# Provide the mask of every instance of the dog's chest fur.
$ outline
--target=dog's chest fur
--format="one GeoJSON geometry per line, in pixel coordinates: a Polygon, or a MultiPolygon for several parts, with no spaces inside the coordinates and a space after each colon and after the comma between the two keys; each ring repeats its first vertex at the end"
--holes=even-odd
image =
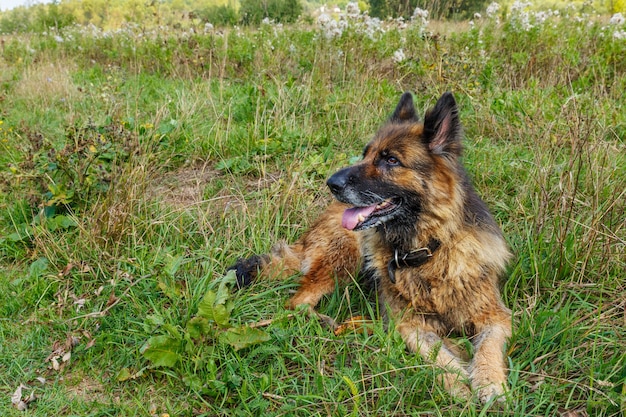
{"type": "MultiPolygon", "coordinates": [[[[381,234],[373,230],[364,233],[361,243],[366,274],[373,278],[379,291],[379,302],[403,309],[411,308],[416,312],[440,322],[440,331],[446,333],[454,331],[470,334],[474,334],[475,328],[472,318],[478,317],[487,306],[502,303],[493,295],[498,293],[493,271],[501,268],[496,258],[506,258],[506,254],[482,253],[484,236],[460,236],[455,239],[444,241],[441,246],[423,266],[398,269],[395,274],[395,283],[389,278],[388,265],[394,256],[393,251],[382,238],[381,234]]],[[[488,236],[490,240],[499,236],[488,236]]]]}

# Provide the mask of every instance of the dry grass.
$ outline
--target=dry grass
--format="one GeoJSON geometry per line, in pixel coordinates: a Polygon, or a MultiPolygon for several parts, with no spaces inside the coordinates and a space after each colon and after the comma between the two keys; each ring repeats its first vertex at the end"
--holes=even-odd
{"type": "Polygon", "coordinates": [[[75,101],[79,94],[77,87],[73,83],[71,74],[75,72],[77,67],[71,60],[55,61],[42,61],[36,62],[26,67],[23,71],[20,78],[14,88],[14,94],[34,106],[51,107],[56,106],[62,102],[68,105],[75,101]]]}

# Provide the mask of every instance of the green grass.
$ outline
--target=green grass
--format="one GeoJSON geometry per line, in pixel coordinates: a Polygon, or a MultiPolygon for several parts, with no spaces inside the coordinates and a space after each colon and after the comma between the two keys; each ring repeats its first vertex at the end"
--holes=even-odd
{"type": "MultiPolygon", "coordinates": [[[[340,38],[325,39],[316,27],[288,26],[189,35],[175,30],[137,34],[124,31],[104,37],[73,28],[61,33],[66,40],[58,43],[51,34],[7,36],[0,57],[0,395],[0,415],[25,415],[10,404],[10,396],[24,383],[23,399],[34,393],[27,415],[119,415],[326,415],[557,416],[569,411],[577,415],[620,416],[626,411],[625,241],[626,183],[626,45],[599,21],[590,27],[568,16],[522,31],[505,22],[479,21],[473,30],[465,23],[430,23],[434,36],[420,37],[418,28],[389,28],[371,39],[353,22],[340,38]],[[336,336],[302,311],[290,312],[283,307],[298,281],[262,282],[240,292],[229,291],[225,268],[239,258],[266,251],[279,239],[293,240],[302,233],[331,199],[324,185],[325,178],[357,156],[405,90],[413,91],[421,114],[447,89],[456,93],[466,134],[465,160],[477,189],[491,207],[516,256],[503,283],[504,298],[514,313],[514,332],[509,346],[511,394],[501,410],[454,402],[435,382],[437,370],[406,350],[399,336],[376,320],[370,335],[358,332],[336,336]],[[407,59],[397,64],[392,55],[401,47],[407,59]],[[243,332],[253,341],[238,350],[232,345],[245,339],[243,332]]],[[[340,320],[359,314],[378,318],[376,304],[355,285],[324,298],[318,310],[340,320]]]]}

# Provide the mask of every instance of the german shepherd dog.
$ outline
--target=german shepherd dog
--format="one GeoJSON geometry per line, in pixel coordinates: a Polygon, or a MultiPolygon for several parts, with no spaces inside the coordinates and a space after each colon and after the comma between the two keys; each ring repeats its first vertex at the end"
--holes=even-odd
{"type": "Polygon", "coordinates": [[[444,93],[421,122],[416,113],[411,93],[404,93],[388,121],[365,147],[361,162],[336,172],[326,182],[336,200],[295,244],[277,243],[270,253],[240,260],[229,269],[235,269],[239,286],[249,285],[257,277],[291,276],[301,272],[302,278],[299,289],[289,302],[291,308],[306,303],[312,308],[339,283],[348,284],[360,267],[360,276],[373,278],[385,316],[391,317],[408,348],[441,368],[440,380],[451,395],[458,398],[471,398],[472,389],[482,403],[503,399],[507,386],[505,344],[511,333],[511,312],[503,303],[499,290],[499,279],[505,270],[510,253],[500,230],[485,204],[476,193],[462,164],[461,127],[456,103],[451,93],[444,93]],[[467,364],[445,338],[452,334],[470,336],[474,347],[473,359],[467,364]]]}

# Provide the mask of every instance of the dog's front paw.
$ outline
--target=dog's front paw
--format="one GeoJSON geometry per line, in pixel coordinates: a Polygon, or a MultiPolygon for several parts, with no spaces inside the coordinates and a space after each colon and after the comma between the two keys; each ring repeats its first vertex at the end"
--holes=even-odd
{"type": "Polygon", "coordinates": [[[264,255],[255,255],[246,259],[238,259],[236,263],[228,268],[227,267],[227,272],[232,270],[235,271],[237,287],[242,288],[249,285],[257,278],[259,271],[265,263],[264,255]]]}
{"type": "Polygon", "coordinates": [[[488,385],[477,388],[476,391],[479,401],[483,404],[491,403],[496,402],[501,403],[505,401],[505,393],[506,395],[505,385],[503,384],[490,383],[488,385]]]}
{"type": "Polygon", "coordinates": [[[471,399],[472,394],[469,386],[465,382],[467,379],[467,375],[463,372],[459,370],[459,372],[446,372],[440,376],[442,380],[443,385],[448,393],[456,400],[462,401],[466,401],[471,399]]]}

